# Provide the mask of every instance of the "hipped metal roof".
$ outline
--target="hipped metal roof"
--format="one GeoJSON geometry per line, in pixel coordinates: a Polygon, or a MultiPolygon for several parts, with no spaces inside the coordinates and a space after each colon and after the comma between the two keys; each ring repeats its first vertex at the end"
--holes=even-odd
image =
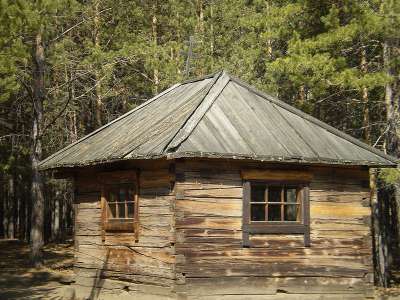
{"type": "Polygon", "coordinates": [[[91,165],[100,163],[133,159],[143,159],[192,157],[249,159],[257,161],[347,165],[382,166],[396,166],[396,159],[360,141],[273,97],[263,93],[222,71],[204,78],[177,84],[118,118],[52,155],[40,163],[40,169],[48,169],[91,165]]]}

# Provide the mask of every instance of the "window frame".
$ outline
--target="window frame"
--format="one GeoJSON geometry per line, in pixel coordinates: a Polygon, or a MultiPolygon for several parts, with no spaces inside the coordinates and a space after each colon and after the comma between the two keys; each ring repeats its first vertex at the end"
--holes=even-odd
{"type": "MultiPolygon", "coordinates": [[[[132,170],[102,172],[98,174],[98,180],[101,187],[101,213],[102,235],[102,241],[105,242],[106,232],[110,232],[133,233],[135,242],[138,242],[139,238],[139,195],[140,191],[139,178],[140,173],[138,169],[132,170]],[[122,221],[126,218],[108,218],[109,202],[111,191],[122,186],[126,187],[129,186],[133,189],[134,207],[133,206],[134,211],[133,222],[122,221]]],[[[113,201],[112,203],[121,202],[119,201],[113,201]]],[[[127,210],[127,205],[125,205],[125,206],[127,210]]]]}
{"type": "Polygon", "coordinates": [[[250,186],[255,185],[262,186],[265,188],[264,193],[264,201],[252,201],[250,196],[250,213],[249,224],[263,224],[280,225],[303,224],[304,217],[303,198],[304,200],[303,190],[304,186],[292,183],[288,184],[284,184],[280,183],[251,180],[250,182],[250,186]],[[284,207],[291,205],[296,205],[299,211],[300,216],[299,220],[284,220],[284,207]],[[265,212],[265,220],[252,220],[252,209],[253,205],[263,205],[265,212]],[[269,214],[269,207],[273,205],[274,207],[275,205],[280,207],[280,221],[268,220],[269,214]],[[270,188],[279,188],[280,190],[279,201],[269,201],[270,194],[269,193],[270,188]],[[290,189],[296,190],[296,202],[285,201],[285,192],[290,189]]]}
{"type": "Polygon", "coordinates": [[[135,228],[136,206],[136,187],[134,183],[119,183],[117,184],[108,184],[104,187],[105,189],[105,210],[104,223],[105,231],[123,231],[134,232],[135,228]],[[132,200],[127,202],[127,195],[125,195],[125,199],[123,202],[119,198],[119,194],[117,201],[110,201],[111,195],[114,191],[118,190],[118,194],[122,188],[124,189],[126,194],[130,194],[126,192],[131,188],[133,191],[132,200]],[[118,217],[119,213],[119,203],[124,203],[125,218],[118,217]],[[117,217],[109,217],[110,209],[110,205],[111,203],[115,205],[116,213],[117,217]],[[127,217],[128,213],[128,203],[133,203],[133,211],[134,213],[132,218],[127,217]]]}
{"type": "Polygon", "coordinates": [[[309,182],[298,180],[275,180],[253,179],[246,179],[243,183],[243,226],[242,230],[243,234],[243,247],[250,247],[250,234],[300,234],[304,235],[304,245],[309,248],[310,244],[310,216],[309,193],[309,182]],[[301,221],[251,221],[251,202],[251,189],[251,184],[262,184],[267,186],[279,186],[283,187],[288,186],[292,187],[296,186],[296,189],[300,189],[301,197],[301,202],[300,206],[301,212],[301,221]]]}

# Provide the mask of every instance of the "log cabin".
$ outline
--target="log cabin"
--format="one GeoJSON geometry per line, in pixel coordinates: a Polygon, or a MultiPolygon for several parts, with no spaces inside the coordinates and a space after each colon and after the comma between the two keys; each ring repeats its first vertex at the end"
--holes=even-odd
{"type": "Polygon", "coordinates": [[[203,78],[177,84],[125,114],[45,159],[40,164],[40,169],[56,172],[59,176],[73,179],[75,190],[75,255],[74,266],[76,295],[78,299],[100,299],[106,295],[132,295],[133,299],[364,299],[373,297],[373,264],[372,259],[370,168],[396,167],[397,160],[249,85],[222,71],[203,78]]]}

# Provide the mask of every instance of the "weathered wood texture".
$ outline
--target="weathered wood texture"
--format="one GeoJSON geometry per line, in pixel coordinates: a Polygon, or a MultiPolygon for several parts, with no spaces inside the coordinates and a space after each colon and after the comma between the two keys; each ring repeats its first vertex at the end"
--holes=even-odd
{"type": "MultiPolygon", "coordinates": [[[[136,291],[143,292],[151,290],[166,295],[171,291],[175,277],[174,266],[175,262],[174,247],[175,236],[174,231],[174,219],[173,206],[174,202],[173,187],[174,176],[170,171],[167,164],[146,169],[141,167],[139,178],[139,209],[140,219],[138,241],[135,241],[135,232],[102,232],[102,226],[101,203],[100,199],[102,182],[107,182],[107,173],[102,173],[100,177],[98,172],[80,172],[76,178],[76,226],[75,239],[76,251],[75,260],[76,284],[80,286],[79,291],[84,291],[78,296],[94,298],[102,290],[107,290],[106,281],[117,282],[117,286],[127,286],[136,291]]],[[[118,177],[118,171],[110,173],[110,178],[118,177]]],[[[135,169],[131,169],[132,174],[135,180],[135,169]]]]}
{"type": "MultiPolygon", "coordinates": [[[[310,186],[310,206],[311,246],[305,248],[303,235],[294,235],[250,234],[250,248],[243,248],[242,239],[242,183],[243,166],[238,164],[208,164],[186,161],[176,164],[176,255],[176,290],[183,298],[196,299],[242,299],[243,295],[253,295],[251,299],[268,299],[261,295],[281,295],[282,299],[300,299],[303,294],[316,294],[307,299],[336,299],[342,297],[352,299],[361,299],[372,294],[372,274],[371,241],[369,225],[370,214],[369,199],[369,188],[363,187],[368,178],[368,172],[358,169],[339,169],[316,167],[307,170],[313,174],[310,186]],[[323,294],[323,298],[318,298],[317,294],[323,294]]],[[[269,171],[246,172],[246,174],[269,174],[269,171]]]]}
{"type": "MultiPolygon", "coordinates": [[[[318,167],[298,169],[310,175],[310,205],[311,247],[305,247],[303,234],[249,234],[249,247],[244,249],[242,236],[243,216],[243,170],[262,166],[239,163],[218,163],[177,161],[170,165],[165,163],[140,166],[139,187],[139,234],[136,242],[134,233],[102,232],[101,196],[101,185],[96,172],[82,171],[76,178],[76,255],[75,260],[76,284],[81,287],[79,296],[95,298],[98,294],[125,290],[130,292],[155,295],[162,298],[197,299],[363,299],[372,295],[372,265],[371,254],[369,189],[364,187],[368,179],[368,172],[357,169],[338,169],[318,167]]],[[[272,173],[276,166],[264,165],[266,170],[247,173],[265,176],[272,173]]],[[[281,166],[278,174],[283,172],[281,166]]]]}

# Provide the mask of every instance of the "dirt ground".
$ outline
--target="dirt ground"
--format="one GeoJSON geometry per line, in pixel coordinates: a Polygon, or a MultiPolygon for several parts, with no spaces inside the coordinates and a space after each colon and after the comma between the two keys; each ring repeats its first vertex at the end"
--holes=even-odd
{"type": "MultiPolygon", "coordinates": [[[[44,254],[45,266],[38,269],[32,268],[29,264],[29,245],[23,242],[16,240],[0,240],[0,300],[12,300],[16,299],[37,300],[59,300],[63,299],[65,291],[69,286],[72,276],[73,248],[72,244],[67,244],[47,245],[44,249],[44,254]]],[[[400,285],[387,289],[376,289],[376,299],[389,300],[397,299],[400,300],[400,285]]]]}
{"type": "Polygon", "coordinates": [[[400,285],[398,285],[393,287],[385,289],[381,288],[377,288],[376,291],[376,299],[383,300],[400,300],[400,285]]]}
{"type": "Polygon", "coordinates": [[[63,294],[67,284],[72,275],[73,246],[69,244],[55,245],[47,245],[44,250],[45,267],[37,269],[33,268],[29,265],[29,245],[17,240],[0,240],[0,300],[10,300],[19,299],[36,300],[43,299],[58,300],[63,298],[63,294]]]}

